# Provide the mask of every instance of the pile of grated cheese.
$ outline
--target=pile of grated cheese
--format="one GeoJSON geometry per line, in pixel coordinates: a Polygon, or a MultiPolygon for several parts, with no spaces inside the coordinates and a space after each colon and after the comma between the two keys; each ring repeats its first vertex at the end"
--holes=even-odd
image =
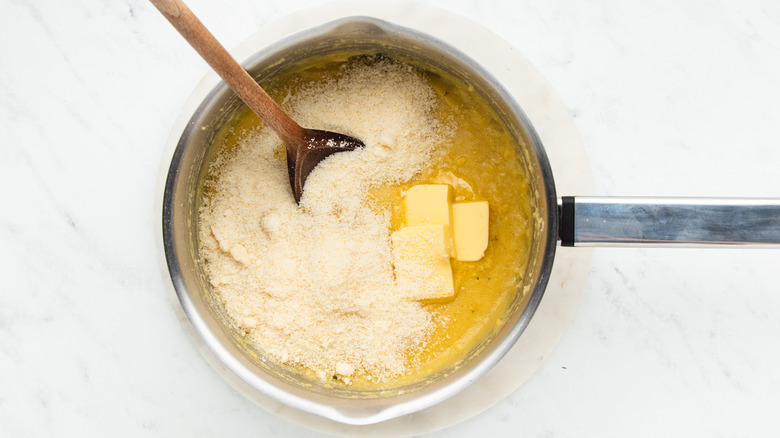
{"type": "Polygon", "coordinates": [[[325,160],[309,175],[300,205],[296,204],[291,192],[281,140],[265,127],[247,133],[234,150],[217,156],[209,172],[208,189],[200,210],[199,231],[200,253],[208,278],[235,323],[258,348],[282,363],[310,369],[323,380],[337,376],[348,384],[353,377],[378,382],[410,372],[409,353],[419,350],[435,325],[431,315],[416,301],[405,298],[394,280],[390,234],[390,212],[371,209],[369,192],[372,188],[405,182],[440,159],[450,130],[439,121],[436,93],[421,73],[406,64],[380,57],[349,60],[331,79],[299,85],[283,102],[284,109],[303,126],[345,133],[365,141],[365,149],[335,154],[325,160]]]}

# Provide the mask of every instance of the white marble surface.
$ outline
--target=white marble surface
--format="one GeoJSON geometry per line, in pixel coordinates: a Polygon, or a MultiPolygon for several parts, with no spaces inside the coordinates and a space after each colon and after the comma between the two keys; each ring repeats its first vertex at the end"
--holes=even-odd
{"type": "MultiPolygon", "coordinates": [[[[0,436],[317,436],[321,434],[263,411],[234,391],[202,359],[177,320],[158,268],[154,196],[163,144],[182,105],[207,68],[147,2],[76,2],[0,0],[0,274],[4,280],[0,293],[0,436]]],[[[780,196],[780,3],[773,1],[535,1],[501,1],[425,1],[473,19],[506,39],[538,67],[571,110],[589,155],[598,195],[780,196]]],[[[526,384],[487,412],[429,436],[778,436],[780,426],[774,418],[780,405],[780,250],[704,250],[598,249],[579,310],[557,348],[526,384]]],[[[227,46],[234,46],[256,30],[289,13],[321,2],[310,0],[216,2],[192,0],[188,3],[227,46]]]]}

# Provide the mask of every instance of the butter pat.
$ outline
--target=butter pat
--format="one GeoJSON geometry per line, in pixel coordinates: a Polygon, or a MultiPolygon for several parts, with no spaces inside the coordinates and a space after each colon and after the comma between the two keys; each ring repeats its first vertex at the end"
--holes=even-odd
{"type": "Polygon", "coordinates": [[[433,225],[407,226],[391,234],[392,250],[396,281],[401,291],[408,299],[419,300],[436,300],[452,298],[454,294],[454,286],[449,254],[446,249],[445,242],[449,237],[445,232],[444,224],[433,225]]]}
{"type": "Polygon", "coordinates": [[[471,202],[456,203],[451,206],[453,225],[453,238],[456,257],[457,261],[476,261],[482,258],[488,245],[489,236],[488,232],[489,214],[488,201],[475,201],[471,202]]]}
{"type": "Polygon", "coordinates": [[[404,200],[406,226],[443,225],[445,240],[445,249],[450,256],[455,256],[454,247],[452,241],[452,226],[453,220],[451,206],[453,198],[453,191],[451,186],[447,184],[426,184],[422,185],[416,185],[407,190],[404,200]]]}

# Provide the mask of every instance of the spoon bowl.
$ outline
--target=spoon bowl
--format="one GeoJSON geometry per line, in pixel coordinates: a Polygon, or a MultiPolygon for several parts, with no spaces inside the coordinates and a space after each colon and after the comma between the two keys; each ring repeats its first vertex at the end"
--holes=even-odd
{"type": "Polygon", "coordinates": [[[334,132],[310,129],[304,129],[304,143],[293,147],[287,146],[287,160],[289,177],[295,199],[299,203],[303,192],[304,185],[308,176],[321,161],[334,153],[353,150],[359,147],[363,147],[363,143],[352,137],[334,132]]]}

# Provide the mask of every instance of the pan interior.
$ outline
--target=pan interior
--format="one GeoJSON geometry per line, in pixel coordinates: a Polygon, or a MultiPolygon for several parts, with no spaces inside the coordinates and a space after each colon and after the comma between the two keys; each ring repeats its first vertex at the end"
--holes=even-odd
{"type": "Polygon", "coordinates": [[[261,84],[322,57],[347,57],[357,54],[381,54],[392,57],[471,86],[492,108],[512,135],[529,171],[536,210],[530,260],[518,289],[495,331],[465,355],[460,363],[418,382],[400,387],[380,390],[360,390],[320,384],[270,360],[249,345],[227,315],[211,288],[200,264],[196,229],[205,173],[226,126],[241,108],[241,102],[224,86],[217,87],[197,110],[181,138],[169,171],[164,200],[164,234],[166,254],[171,275],[185,310],[207,345],[231,371],[250,386],[292,406],[324,415],[335,409],[345,422],[378,421],[378,411],[386,418],[421,409],[452,395],[489,369],[509,349],[528,323],[542,295],[552,263],[557,225],[557,218],[551,172],[539,140],[522,112],[503,89],[490,75],[453,48],[418,33],[370,18],[353,18],[340,20],[286,39],[255,55],[243,64],[261,84]]]}

